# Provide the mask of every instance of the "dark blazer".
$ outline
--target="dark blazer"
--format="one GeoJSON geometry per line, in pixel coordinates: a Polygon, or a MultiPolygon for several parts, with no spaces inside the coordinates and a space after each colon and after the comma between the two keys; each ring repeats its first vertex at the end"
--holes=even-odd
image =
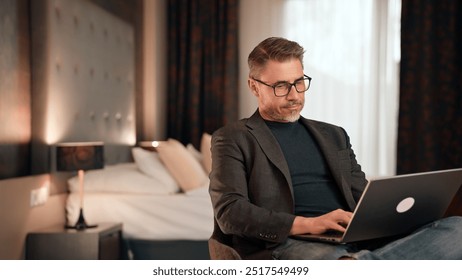
{"type": "MultiPolygon", "coordinates": [[[[262,259],[271,258],[272,249],[288,237],[295,216],[292,183],[288,166],[278,142],[269,129],[257,110],[251,117],[228,125],[216,131],[212,137],[212,171],[210,175],[210,186],[209,191],[214,209],[215,221],[215,230],[214,235],[219,235],[230,243],[243,258],[253,258],[262,259]]],[[[350,144],[348,135],[342,128],[329,124],[307,119],[301,117],[301,122],[312,134],[317,141],[335,180],[351,211],[355,208],[367,182],[350,144]]]]}

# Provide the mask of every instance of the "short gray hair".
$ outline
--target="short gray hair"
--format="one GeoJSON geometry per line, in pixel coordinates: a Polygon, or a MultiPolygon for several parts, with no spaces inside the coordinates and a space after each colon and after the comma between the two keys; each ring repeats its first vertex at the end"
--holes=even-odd
{"type": "Polygon", "coordinates": [[[299,60],[303,67],[303,61],[304,49],[296,42],[288,40],[284,38],[278,37],[271,37],[266,39],[257,45],[248,56],[249,76],[252,77],[256,77],[265,66],[268,61],[271,60],[279,62],[283,62],[294,58],[299,60]]]}

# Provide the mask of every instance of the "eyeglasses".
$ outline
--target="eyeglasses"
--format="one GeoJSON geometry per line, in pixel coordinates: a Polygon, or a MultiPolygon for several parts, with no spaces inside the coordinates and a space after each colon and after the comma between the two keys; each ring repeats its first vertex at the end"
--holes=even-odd
{"type": "Polygon", "coordinates": [[[294,81],[294,83],[290,83],[286,81],[278,82],[272,85],[270,85],[260,80],[250,77],[254,80],[260,83],[269,87],[273,88],[274,94],[277,97],[283,97],[287,96],[290,92],[290,91],[293,85],[294,86],[297,92],[300,93],[306,92],[309,88],[311,83],[312,78],[306,75],[303,75],[303,77],[294,81]]]}

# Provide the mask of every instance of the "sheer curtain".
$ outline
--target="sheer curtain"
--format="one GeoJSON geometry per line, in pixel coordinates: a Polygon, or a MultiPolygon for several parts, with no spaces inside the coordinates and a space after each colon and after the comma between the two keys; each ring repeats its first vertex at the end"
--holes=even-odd
{"type": "MultiPolygon", "coordinates": [[[[274,11],[262,13],[262,17],[272,14],[272,25],[277,21],[277,28],[271,36],[282,36],[300,43],[306,50],[304,63],[305,73],[313,78],[311,87],[306,97],[306,103],[302,115],[306,117],[335,124],[344,127],[349,135],[358,160],[368,178],[395,174],[396,164],[396,152],[399,76],[400,0],[348,0],[277,0],[274,7],[278,16],[274,18],[274,11]]],[[[240,36],[251,36],[250,31],[241,29],[245,33],[240,36]]],[[[254,14],[252,20],[258,22],[262,19],[254,14]]],[[[274,1],[264,1],[267,9],[274,1]]],[[[243,5],[255,1],[242,1],[243,5]]],[[[267,28],[264,33],[270,33],[267,28]]]]}

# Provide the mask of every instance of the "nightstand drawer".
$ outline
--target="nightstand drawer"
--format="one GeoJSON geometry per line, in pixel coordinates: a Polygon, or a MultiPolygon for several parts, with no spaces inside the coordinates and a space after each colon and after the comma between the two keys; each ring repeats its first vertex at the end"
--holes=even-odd
{"type": "Polygon", "coordinates": [[[27,235],[26,246],[26,259],[57,260],[86,260],[109,259],[119,259],[121,255],[122,224],[115,224],[100,224],[95,228],[91,228],[79,231],[74,229],[66,229],[62,226],[44,229],[39,231],[32,232],[27,235]]]}

